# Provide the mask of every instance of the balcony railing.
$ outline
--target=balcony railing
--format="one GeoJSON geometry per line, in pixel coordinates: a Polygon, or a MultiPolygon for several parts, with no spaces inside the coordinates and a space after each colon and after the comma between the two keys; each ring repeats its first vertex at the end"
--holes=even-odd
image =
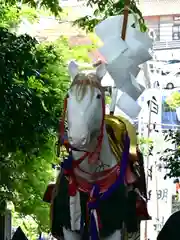
{"type": "Polygon", "coordinates": [[[170,41],[156,41],[154,44],[153,49],[156,50],[171,49],[180,49],[180,40],[174,40],[170,41]]]}

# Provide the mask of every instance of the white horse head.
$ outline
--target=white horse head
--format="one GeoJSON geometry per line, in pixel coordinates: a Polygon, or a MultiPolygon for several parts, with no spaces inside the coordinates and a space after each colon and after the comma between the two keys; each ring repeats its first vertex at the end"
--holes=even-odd
{"type": "Polygon", "coordinates": [[[96,71],[88,74],[81,72],[79,72],[78,64],[73,61],[69,62],[69,72],[72,79],[72,84],[68,93],[67,102],[67,110],[68,132],[68,139],[71,145],[76,148],[81,149],[86,149],[95,137],[97,138],[100,133],[101,125],[104,117],[103,114],[104,94],[101,85],[101,80],[106,73],[105,68],[103,64],[97,67],[96,71]]]}

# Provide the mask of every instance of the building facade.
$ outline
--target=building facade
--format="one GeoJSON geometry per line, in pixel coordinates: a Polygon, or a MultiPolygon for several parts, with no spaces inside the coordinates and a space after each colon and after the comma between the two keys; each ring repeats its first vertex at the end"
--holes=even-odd
{"type": "MultiPolygon", "coordinates": [[[[150,32],[150,35],[155,39],[154,50],[159,54],[163,56],[159,58],[163,59],[168,55],[167,59],[171,59],[173,54],[174,58],[180,58],[180,0],[138,0],[137,3],[139,8],[143,14],[145,20],[150,32]],[[166,50],[169,54],[164,54],[162,50],[166,50]],[[175,50],[175,53],[171,53],[175,50]]],[[[68,15],[63,17],[62,21],[57,22],[52,24],[40,33],[51,40],[58,38],[58,36],[63,35],[68,36],[72,45],[81,45],[92,44],[86,33],[81,29],[76,26],[72,26],[72,22],[76,19],[84,16],[93,14],[93,9],[86,6],[87,0],[60,0],[61,7],[68,9],[68,15]]],[[[47,21],[47,19],[44,20],[47,21]]]]}
{"type": "MultiPolygon", "coordinates": [[[[150,32],[150,35],[155,39],[154,48],[155,51],[167,49],[169,50],[176,49],[180,49],[180,0],[138,0],[137,3],[142,13],[150,32]]],[[[69,6],[73,7],[74,11],[79,13],[79,15],[83,14],[92,15],[92,9],[86,7],[86,0],[61,0],[61,5],[67,7],[65,6],[69,6]]]]}
{"type": "Polygon", "coordinates": [[[139,7],[142,12],[147,25],[149,27],[150,33],[155,40],[154,50],[171,49],[175,49],[180,48],[180,0],[140,0],[139,3],[139,7]]]}

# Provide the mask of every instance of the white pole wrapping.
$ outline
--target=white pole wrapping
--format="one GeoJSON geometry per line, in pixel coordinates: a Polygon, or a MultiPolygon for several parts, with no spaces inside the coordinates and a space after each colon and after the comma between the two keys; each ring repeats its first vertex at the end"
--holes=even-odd
{"type": "MultiPolygon", "coordinates": [[[[150,130],[151,120],[151,112],[152,102],[150,101],[149,109],[149,113],[148,126],[147,138],[149,139],[150,138],[151,128],[150,130]]],[[[148,191],[148,176],[149,164],[149,160],[150,156],[149,153],[148,153],[146,161],[147,161],[146,164],[146,187],[148,191]]],[[[148,231],[148,227],[147,224],[148,226],[148,221],[145,221],[145,226],[144,239],[147,240],[148,240],[147,235],[148,231]]]]}

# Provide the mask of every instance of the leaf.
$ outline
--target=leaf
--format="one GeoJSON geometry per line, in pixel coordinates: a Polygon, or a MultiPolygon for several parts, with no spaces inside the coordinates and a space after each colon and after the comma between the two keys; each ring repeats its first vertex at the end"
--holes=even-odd
{"type": "MultiPolygon", "coordinates": [[[[84,17],[76,20],[75,22],[74,20],[74,24],[77,25],[83,29],[92,32],[95,26],[101,21],[105,19],[110,16],[114,16],[117,15],[122,14],[122,11],[125,5],[125,1],[123,0],[116,1],[106,0],[90,0],[88,1],[87,2],[87,6],[89,6],[94,9],[93,16],[94,17],[86,16],[84,17]]],[[[132,0],[130,2],[130,8],[131,10],[139,15],[139,18],[140,28],[142,32],[148,31],[143,18],[142,15],[142,14],[138,8],[137,9],[136,1],[132,0]]]]}

